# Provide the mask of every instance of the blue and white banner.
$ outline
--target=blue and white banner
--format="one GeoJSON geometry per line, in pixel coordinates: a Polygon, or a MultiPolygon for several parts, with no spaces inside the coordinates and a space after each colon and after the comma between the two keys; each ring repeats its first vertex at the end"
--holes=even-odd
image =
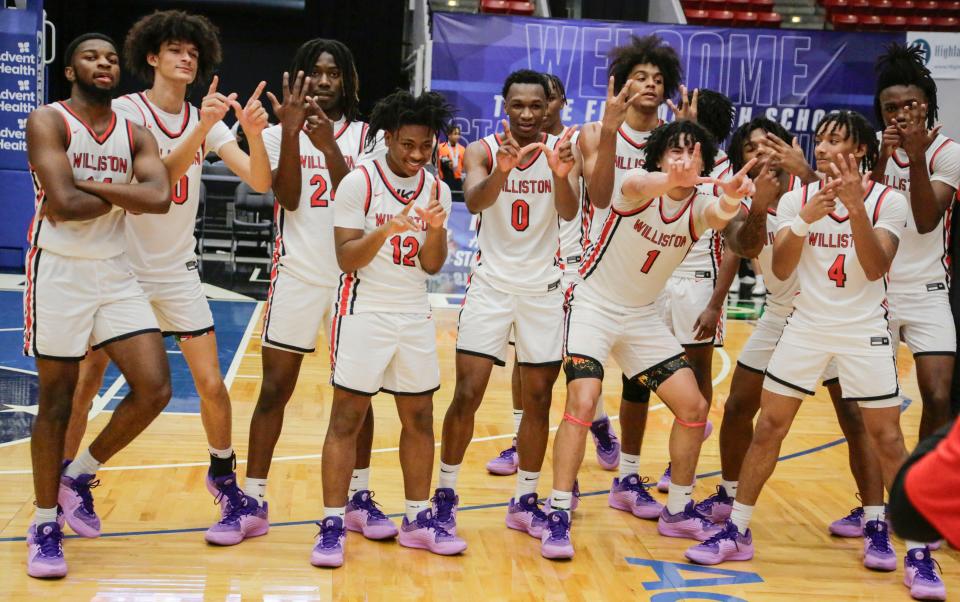
{"type": "Polygon", "coordinates": [[[30,10],[14,9],[0,9],[0,169],[27,170],[25,120],[31,111],[43,102],[42,83],[43,68],[40,47],[41,34],[39,14],[32,5],[30,10]]]}

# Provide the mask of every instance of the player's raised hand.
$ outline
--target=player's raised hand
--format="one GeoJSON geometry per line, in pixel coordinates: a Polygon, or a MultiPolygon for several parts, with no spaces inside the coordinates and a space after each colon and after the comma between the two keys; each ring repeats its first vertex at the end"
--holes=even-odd
{"type": "Polygon", "coordinates": [[[669,99],[665,101],[675,116],[676,120],[687,120],[697,122],[697,106],[699,94],[699,90],[695,88],[691,98],[688,97],[688,90],[685,85],[680,85],[680,100],[681,104],[678,106],[669,99]]]}
{"type": "Polygon", "coordinates": [[[900,131],[897,121],[895,120],[887,125],[882,134],[881,143],[881,152],[883,156],[889,157],[895,152],[896,148],[901,147],[902,141],[900,131]]]}
{"type": "Polygon", "coordinates": [[[810,167],[802,148],[795,136],[792,140],[792,144],[787,144],[783,139],[768,131],[765,136],[763,155],[771,160],[772,167],[781,169],[790,174],[800,176],[809,171],[810,167]]]}
{"type": "Polygon", "coordinates": [[[439,199],[439,189],[437,180],[435,178],[430,190],[430,200],[426,208],[416,207],[414,209],[421,220],[426,224],[429,229],[436,229],[445,227],[447,214],[439,199]]]}
{"type": "Polygon", "coordinates": [[[258,136],[269,124],[267,111],[260,100],[260,97],[266,85],[266,81],[261,81],[251,96],[243,107],[240,107],[239,103],[234,102],[234,109],[238,120],[240,124],[247,136],[258,136]]]}
{"type": "Polygon", "coordinates": [[[758,161],[758,158],[753,158],[739,171],[731,177],[725,180],[712,179],[718,188],[727,196],[733,198],[741,199],[755,194],[756,190],[755,186],[748,173],[758,161]]]}
{"type": "Polygon", "coordinates": [[[521,149],[520,157],[524,157],[538,149],[542,150],[547,159],[549,167],[556,177],[561,178],[566,177],[575,165],[575,157],[573,153],[571,138],[579,127],[575,125],[570,127],[564,132],[555,146],[552,150],[547,144],[540,142],[531,143],[521,149]]]}
{"type": "Polygon", "coordinates": [[[496,156],[496,161],[497,169],[505,173],[507,173],[516,167],[519,163],[521,159],[521,149],[512,134],[509,125],[508,120],[502,120],[503,132],[501,136],[501,142],[498,148],[496,156]]]}
{"type": "Polygon", "coordinates": [[[838,153],[836,159],[830,167],[833,176],[839,182],[836,191],[836,195],[847,209],[852,212],[863,208],[863,202],[870,185],[870,174],[861,174],[858,167],[858,161],[852,153],[846,157],[838,153]]]}
{"type": "Polygon", "coordinates": [[[284,72],[282,87],[283,102],[281,104],[269,90],[267,94],[283,128],[292,131],[299,131],[305,123],[307,111],[306,92],[310,88],[311,77],[304,78],[303,70],[296,74],[292,88],[290,84],[290,77],[288,72],[284,72]]]}
{"type": "Polygon", "coordinates": [[[900,145],[910,157],[922,160],[928,147],[936,139],[942,126],[938,126],[931,130],[926,130],[927,105],[914,102],[909,106],[901,110],[896,122],[897,129],[900,139],[900,145]]]}
{"type": "Polygon", "coordinates": [[[236,102],[237,94],[233,93],[226,96],[217,91],[220,76],[214,75],[208,90],[201,103],[200,112],[200,122],[202,127],[208,130],[216,123],[222,120],[236,102]]]}
{"type": "Polygon", "coordinates": [[[608,85],[606,102],[602,119],[602,127],[606,128],[617,129],[622,125],[626,117],[627,110],[631,103],[635,100],[639,93],[631,94],[633,80],[627,79],[619,93],[614,94],[614,78],[612,75],[608,81],[608,85]]]}
{"type": "Polygon", "coordinates": [[[305,124],[305,130],[314,147],[321,151],[333,148],[336,144],[334,132],[334,122],[325,113],[313,97],[307,97],[308,113],[305,124]]]}
{"type": "Polygon", "coordinates": [[[409,214],[415,202],[411,201],[404,208],[400,213],[394,215],[387,224],[387,228],[388,236],[406,231],[415,231],[419,230],[419,226],[409,215],[409,214]]]}
{"type": "Polygon", "coordinates": [[[799,215],[803,221],[808,224],[812,224],[825,216],[835,210],[837,189],[840,184],[840,180],[836,179],[829,179],[806,203],[799,211],[799,215]]]}
{"type": "Polygon", "coordinates": [[[776,169],[772,168],[770,159],[766,158],[759,162],[759,172],[756,178],[754,179],[755,191],[752,197],[752,203],[759,203],[764,207],[768,207],[776,200],[780,193],[780,182],[778,173],[776,169]]]}
{"type": "Polygon", "coordinates": [[[701,176],[701,171],[703,166],[701,158],[701,145],[697,141],[691,154],[685,151],[682,160],[673,162],[666,171],[669,183],[673,187],[691,187],[705,183],[717,183],[715,179],[708,177],[701,176]]]}

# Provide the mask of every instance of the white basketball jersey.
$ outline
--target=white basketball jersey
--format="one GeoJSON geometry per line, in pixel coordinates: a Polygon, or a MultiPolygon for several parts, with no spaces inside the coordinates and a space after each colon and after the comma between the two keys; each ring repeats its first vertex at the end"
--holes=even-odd
{"type": "Polygon", "coordinates": [[[597,302],[609,301],[620,306],[635,308],[653,303],[669,278],[705,229],[703,214],[707,206],[716,202],[716,198],[697,191],[677,202],[664,195],[626,212],[621,205],[613,207],[600,230],[597,241],[592,245],[582,263],[580,273],[584,283],[575,287],[577,294],[584,293],[597,302]]]}
{"type": "MultiPolygon", "coordinates": [[[[799,290],[797,273],[795,269],[786,280],[780,280],[774,273],[772,268],[773,250],[774,241],[782,218],[778,213],[778,209],[767,207],[766,238],[757,260],[759,264],[767,294],[765,302],[766,306],[765,310],[780,316],[786,316],[792,311],[794,298],[799,290]]],[[[787,192],[799,189],[802,185],[800,179],[790,174],[787,192]]],[[[749,209],[751,201],[748,197],[743,204],[749,209]]]]}
{"type": "MultiPolygon", "coordinates": [[[[683,277],[698,278],[715,278],[719,269],[724,249],[722,233],[710,231],[697,240],[686,257],[677,269],[675,275],[683,277]]],[[[731,176],[731,164],[726,154],[723,150],[718,149],[715,165],[710,173],[710,177],[724,180],[731,176]]],[[[722,194],[718,186],[705,184],[704,191],[718,197],[722,194]]]]}
{"type": "MultiPolygon", "coordinates": [[[[892,293],[918,293],[930,290],[946,290],[949,272],[946,257],[952,206],[952,202],[944,217],[933,231],[922,235],[918,231],[912,210],[908,211],[906,227],[903,232],[898,251],[889,273],[888,291],[892,293]]],[[[940,133],[924,154],[930,180],[943,182],[956,190],[960,184],[960,145],[940,133]]],[[[910,202],[910,162],[904,151],[898,148],[887,162],[884,177],[884,183],[901,192],[910,202]]]]}
{"type": "MultiPolygon", "coordinates": [[[[193,272],[197,269],[195,231],[199,202],[203,159],[208,151],[218,152],[221,146],[235,138],[224,123],[218,122],[210,132],[185,173],[171,191],[172,202],[169,211],[164,214],[127,215],[126,248],[132,268],[140,281],[149,282],[189,281],[196,277],[193,272]]],[[[180,144],[199,123],[199,110],[185,101],[179,114],[168,113],[156,107],[143,92],[126,95],[113,101],[113,107],[116,112],[148,129],[157,141],[161,157],[168,155],[180,144]]]]}
{"type": "MultiPolygon", "coordinates": [[[[406,231],[389,237],[369,264],[352,273],[341,273],[335,308],[337,315],[372,312],[430,314],[426,285],[429,275],[421,268],[418,254],[425,241],[427,227],[412,208],[408,215],[421,227],[416,231],[406,231]]],[[[436,178],[423,168],[414,177],[401,177],[392,172],[385,161],[376,160],[360,166],[343,179],[338,187],[334,218],[335,227],[361,229],[365,234],[380,228],[411,203],[416,207],[426,208],[429,204],[432,185],[436,178]]],[[[449,217],[452,201],[449,187],[438,181],[440,200],[449,217]]]]}
{"type": "MultiPolygon", "coordinates": [[[[301,177],[299,206],[295,211],[287,211],[278,202],[275,207],[275,220],[277,231],[275,258],[285,271],[306,282],[333,288],[339,282],[340,272],[336,259],[333,234],[334,204],[333,184],[322,152],[315,147],[305,132],[299,134],[301,177]]],[[[348,169],[353,170],[363,150],[363,140],[367,131],[367,123],[341,120],[334,123],[334,136],[348,169]]],[[[281,140],[281,126],[277,125],[266,129],[262,135],[272,169],[276,169],[279,163],[281,140]]]]}
{"type": "MultiPolygon", "coordinates": [[[[584,191],[582,176],[579,189],[580,201],[576,217],[570,221],[560,220],[559,224],[560,230],[560,254],[561,264],[578,264],[588,240],[589,228],[589,202],[584,191]]],[[[574,146],[579,143],[580,129],[571,136],[571,142],[574,146]]],[[[565,127],[560,137],[569,128],[565,127]]]]}
{"type": "MultiPolygon", "coordinates": [[[[130,183],[133,177],[133,125],[114,112],[110,124],[102,134],[98,135],[63,101],[48,105],[59,112],[65,121],[67,137],[66,155],[75,180],[91,180],[99,182],[130,183]]],[[[28,240],[31,246],[69,257],[93,259],[105,259],[115,257],[123,253],[125,211],[114,205],[108,213],[89,220],[51,223],[48,218],[40,216],[45,200],[45,193],[36,173],[31,165],[30,169],[35,195],[35,214],[28,232],[28,240]]]]}
{"type": "MultiPolygon", "coordinates": [[[[800,290],[794,299],[794,311],[789,323],[801,324],[831,337],[859,337],[868,329],[882,323],[886,328],[886,288],[884,278],[868,281],[856,254],[855,243],[847,211],[838,198],[834,212],[811,224],[796,271],[800,290]]],[[[882,184],[872,183],[864,203],[873,227],[885,229],[900,237],[907,217],[907,203],[902,194],[882,184]]],[[[805,203],[820,189],[821,182],[817,181],[783,195],[778,207],[779,229],[788,228],[805,203]]]]}
{"type": "MultiPolygon", "coordinates": [[[[558,286],[561,274],[559,266],[559,216],[555,207],[554,178],[546,157],[540,149],[521,164],[510,171],[495,203],[481,212],[477,226],[478,248],[476,266],[473,275],[496,289],[513,294],[528,295],[542,295],[558,286]]],[[[499,146],[499,134],[493,134],[482,139],[491,169],[496,169],[495,157],[499,146]]],[[[552,149],[560,140],[554,135],[543,134],[542,140],[552,149]]]]}

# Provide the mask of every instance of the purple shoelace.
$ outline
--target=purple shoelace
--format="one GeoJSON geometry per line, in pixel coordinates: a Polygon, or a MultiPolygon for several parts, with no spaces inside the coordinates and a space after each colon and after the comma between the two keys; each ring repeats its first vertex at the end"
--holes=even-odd
{"type": "Polygon", "coordinates": [[[86,513],[90,514],[94,514],[94,507],[91,489],[100,485],[99,479],[94,480],[92,475],[82,475],[73,480],[73,489],[81,499],[81,506],[86,513]]]}

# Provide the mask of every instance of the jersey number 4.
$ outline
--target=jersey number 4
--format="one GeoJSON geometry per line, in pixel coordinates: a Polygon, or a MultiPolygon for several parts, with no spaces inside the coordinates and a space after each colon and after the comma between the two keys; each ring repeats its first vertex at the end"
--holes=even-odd
{"type": "Polygon", "coordinates": [[[322,198],[328,188],[326,180],[319,174],[315,174],[310,179],[309,184],[316,187],[311,196],[310,203],[310,207],[326,207],[329,205],[329,201],[322,198]]]}
{"type": "Polygon", "coordinates": [[[844,287],[847,276],[845,273],[845,255],[840,253],[836,258],[827,271],[828,278],[834,282],[837,287],[844,287]]]}
{"type": "Polygon", "coordinates": [[[419,241],[414,236],[409,236],[402,239],[398,234],[390,239],[393,250],[393,260],[395,264],[410,267],[415,267],[415,260],[419,251],[419,241]],[[402,249],[406,249],[405,254],[402,249]]]}

